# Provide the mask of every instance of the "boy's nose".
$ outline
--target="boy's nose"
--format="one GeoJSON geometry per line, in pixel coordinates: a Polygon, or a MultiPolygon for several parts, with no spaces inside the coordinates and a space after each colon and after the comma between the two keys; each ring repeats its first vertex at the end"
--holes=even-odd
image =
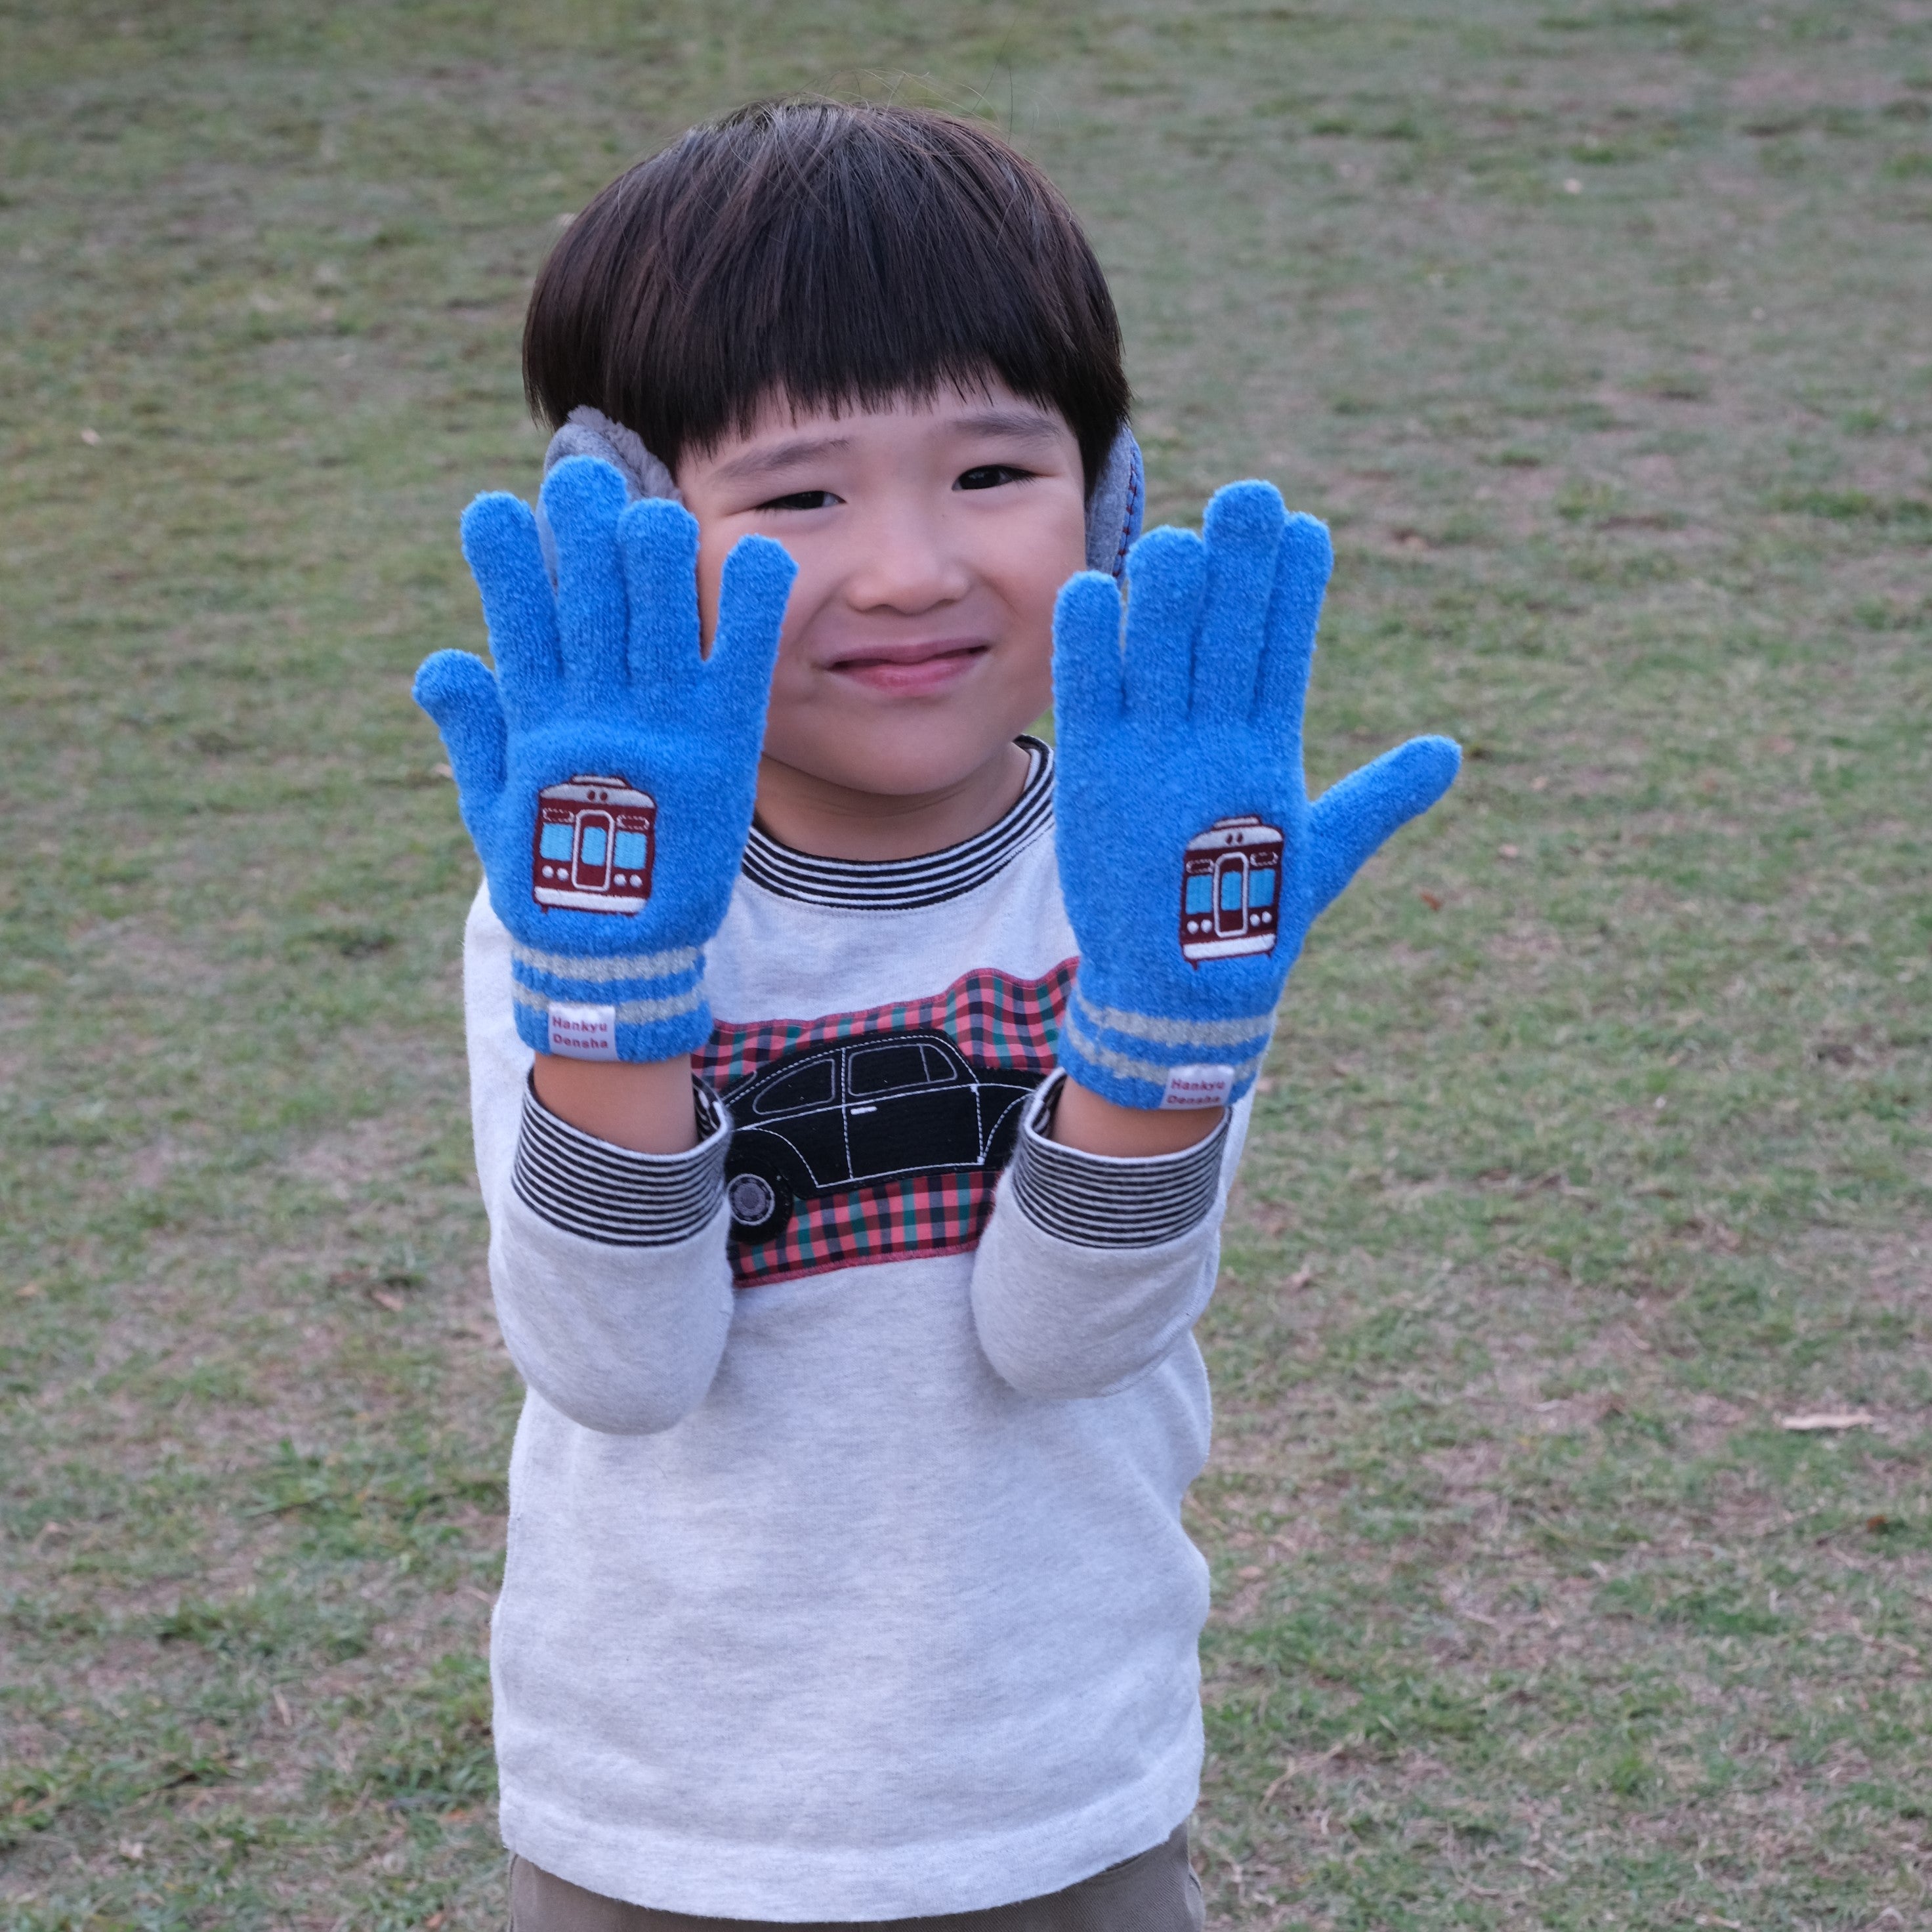
{"type": "Polygon", "coordinates": [[[915,613],[959,599],[970,587],[973,574],[969,561],[944,518],[902,506],[868,520],[868,527],[858,533],[854,566],[848,578],[847,596],[854,608],[862,610],[886,610],[915,613]]]}

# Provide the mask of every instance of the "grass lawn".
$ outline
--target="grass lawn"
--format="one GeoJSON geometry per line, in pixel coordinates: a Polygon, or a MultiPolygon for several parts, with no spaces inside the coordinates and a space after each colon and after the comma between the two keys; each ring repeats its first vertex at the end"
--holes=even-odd
{"type": "Polygon", "coordinates": [[[1378,860],[1318,933],[1292,986],[1204,1339],[1219,1393],[1217,1450],[1192,1508],[1216,1583],[1204,1658],[1210,1758],[1196,1843],[1216,1928],[1932,1927],[1932,12],[1915,0],[1121,0],[795,1],[18,2],[0,10],[0,771],[8,827],[0,910],[0,1922],[12,1928],[496,1928],[502,1921],[484,1648],[518,1388],[490,1318],[457,1012],[460,920],[476,873],[409,674],[429,650],[481,639],[454,523],[478,488],[532,488],[542,442],[522,412],[515,349],[528,280],[564,217],[620,166],[698,116],[776,88],[888,88],[992,115],[1049,166],[1090,223],[1124,310],[1156,514],[1192,520],[1215,483],[1259,472],[1334,524],[1340,561],[1311,705],[1310,753],[1324,780],[1412,730],[1452,731],[1470,756],[1450,802],[1378,860]]]}

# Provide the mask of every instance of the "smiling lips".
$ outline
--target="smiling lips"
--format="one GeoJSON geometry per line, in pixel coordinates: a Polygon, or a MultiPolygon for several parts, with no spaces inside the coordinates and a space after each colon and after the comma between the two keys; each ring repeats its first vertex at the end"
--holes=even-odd
{"type": "Polygon", "coordinates": [[[991,648],[986,642],[979,638],[948,638],[896,645],[874,645],[832,659],[824,667],[828,670],[886,697],[919,697],[939,693],[962,680],[991,648]]]}

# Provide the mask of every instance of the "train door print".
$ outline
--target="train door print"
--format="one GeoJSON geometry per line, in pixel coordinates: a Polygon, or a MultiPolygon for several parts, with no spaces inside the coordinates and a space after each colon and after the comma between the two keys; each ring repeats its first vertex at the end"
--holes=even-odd
{"type": "Polygon", "coordinates": [[[539,790],[532,851],[532,897],[544,908],[567,908],[598,913],[632,915],[640,910],[650,896],[655,853],[655,800],[620,776],[580,775],[539,790]]]}
{"type": "Polygon", "coordinates": [[[1223,818],[1190,841],[1185,848],[1179,936],[1183,956],[1196,965],[1207,959],[1269,952],[1276,941],[1279,886],[1286,841],[1282,831],[1252,815],[1223,818]]]}

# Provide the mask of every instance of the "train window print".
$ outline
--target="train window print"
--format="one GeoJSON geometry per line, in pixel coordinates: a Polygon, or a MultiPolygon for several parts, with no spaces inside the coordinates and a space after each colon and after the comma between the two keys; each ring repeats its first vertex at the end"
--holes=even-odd
{"type": "Polygon", "coordinates": [[[621,776],[582,774],[539,790],[532,854],[532,897],[540,906],[626,915],[637,914],[650,896],[655,850],[655,800],[621,776]]]}
{"type": "Polygon", "coordinates": [[[1280,830],[1252,815],[1222,818],[1190,841],[1185,848],[1178,935],[1183,957],[1197,965],[1207,959],[1270,952],[1275,944],[1277,926],[1276,890],[1285,848],[1284,834],[1280,830]]]}

